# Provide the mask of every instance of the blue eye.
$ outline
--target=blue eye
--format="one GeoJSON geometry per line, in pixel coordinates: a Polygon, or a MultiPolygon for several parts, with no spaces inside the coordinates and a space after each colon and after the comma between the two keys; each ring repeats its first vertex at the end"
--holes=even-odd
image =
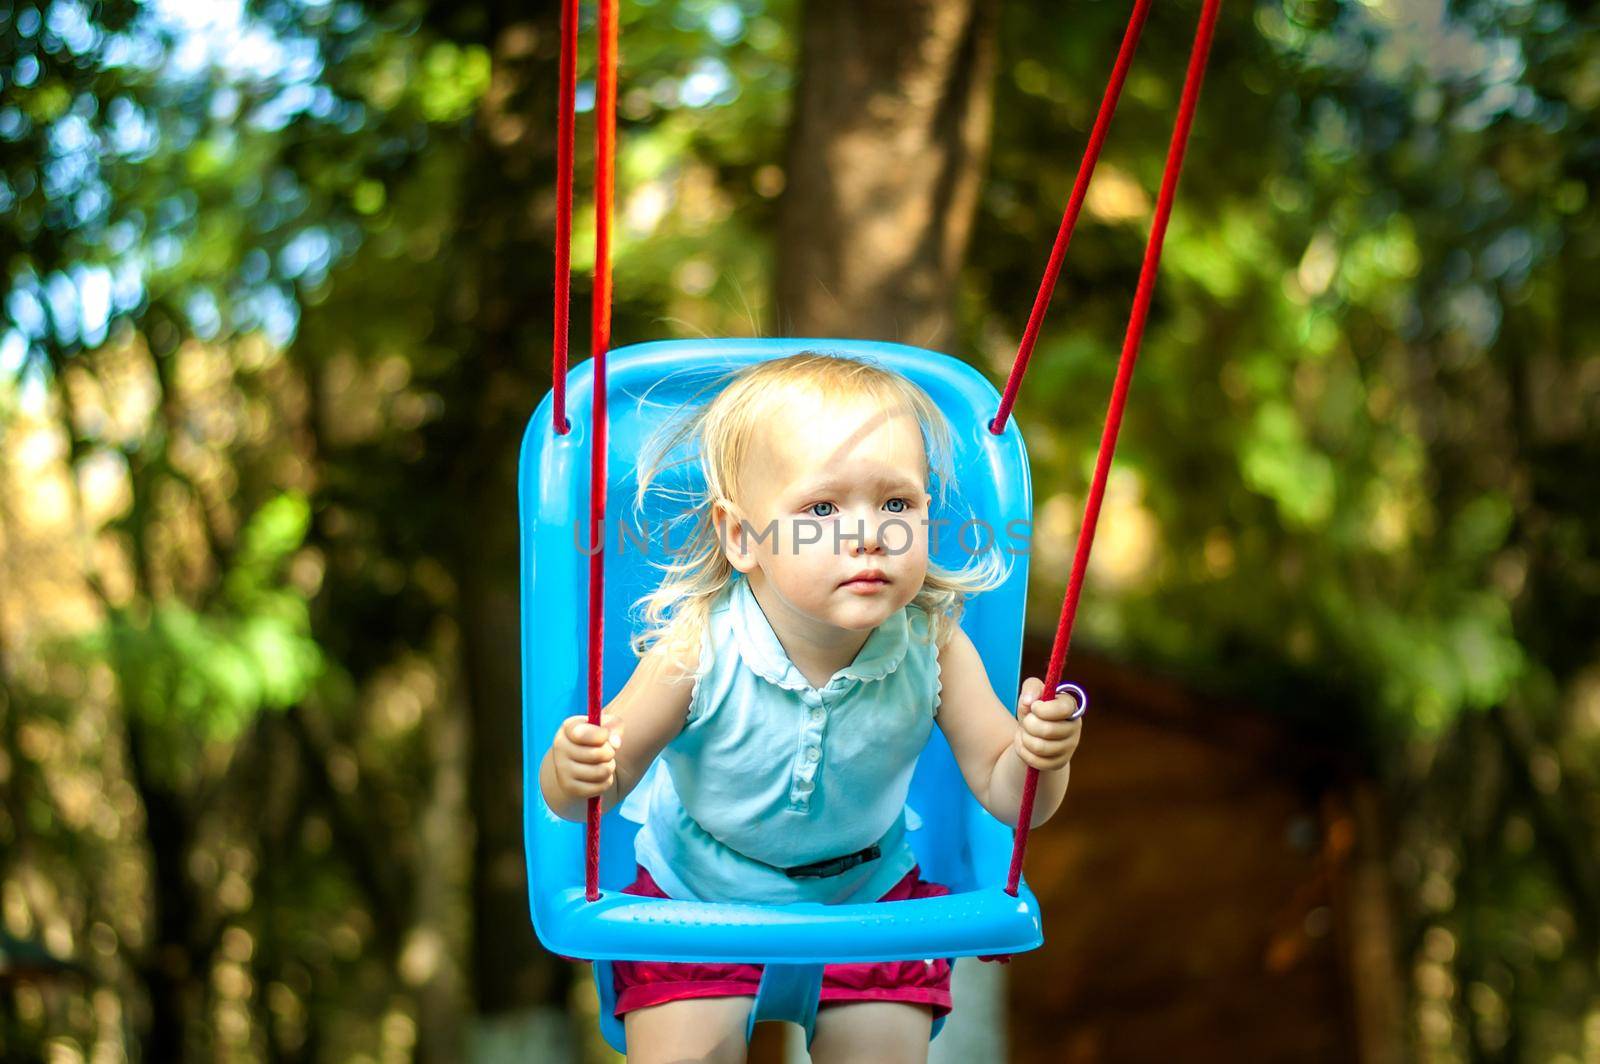
{"type": "Polygon", "coordinates": [[[896,497],[889,499],[885,505],[888,510],[893,513],[902,513],[909,509],[909,501],[903,498],[896,497]]]}
{"type": "Polygon", "coordinates": [[[830,516],[835,512],[835,505],[829,502],[820,502],[810,506],[808,509],[815,517],[824,518],[830,516]]]}

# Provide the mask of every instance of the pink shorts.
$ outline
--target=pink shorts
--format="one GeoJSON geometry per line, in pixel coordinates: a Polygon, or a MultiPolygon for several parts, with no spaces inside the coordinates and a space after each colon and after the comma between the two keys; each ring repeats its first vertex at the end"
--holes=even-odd
{"type": "MultiPolygon", "coordinates": [[[[615,961],[613,967],[616,996],[615,1014],[620,1016],[629,1011],[673,1001],[699,998],[756,995],[763,966],[745,963],[718,964],[615,961]]],[[[935,1019],[951,1010],[951,968],[946,958],[921,960],[825,965],[819,1005],[866,1001],[890,1001],[929,1006],[935,1019]]],[[[879,900],[894,901],[948,895],[948,887],[921,880],[915,867],[879,900]]],[[[649,897],[667,897],[644,868],[638,867],[636,880],[622,892],[649,897]]]]}

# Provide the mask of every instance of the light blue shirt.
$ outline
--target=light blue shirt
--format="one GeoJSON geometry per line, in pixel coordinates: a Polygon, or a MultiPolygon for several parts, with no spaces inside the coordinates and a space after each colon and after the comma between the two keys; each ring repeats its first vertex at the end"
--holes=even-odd
{"type": "Polygon", "coordinates": [[[788,657],[745,579],[738,577],[718,596],[711,608],[701,650],[701,667],[683,727],[624,805],[623,813],[643,822],[635,843],[638,862],[674,898],[768,903],[874,901],[916,865],[909,843],[906,798],[915,764],[932,730],[941,687],[937,655],[924,611],[907,605],[872,631],[854,661],[815,689],[788,657]],[[782,870],[854,853],[876,843],[881,856],[826,878],[791,878],[782,870]]]}

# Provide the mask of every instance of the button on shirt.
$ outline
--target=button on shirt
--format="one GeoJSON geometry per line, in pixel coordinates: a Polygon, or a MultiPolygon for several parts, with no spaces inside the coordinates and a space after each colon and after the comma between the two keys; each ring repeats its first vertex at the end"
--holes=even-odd
{"type": "Polygon", "coordinates": [[[906,835],[906,799],[915,763],[932,730],[940,687],[938,662],[924,611],[908,605],[871,632],[855,660],[815,689],[788,657],[745,579],[738,576],[713,602],[702,643],[700,669],[683,728],[625,804],[622,812],[644,822],[635,841],[638,861],[671,897],[772,903],[868,901],[888,891],[915,863],[906,835]],[[876,842],[882,855],[830,878],[790,878],[783,870],[861,851],[876,842]]]}

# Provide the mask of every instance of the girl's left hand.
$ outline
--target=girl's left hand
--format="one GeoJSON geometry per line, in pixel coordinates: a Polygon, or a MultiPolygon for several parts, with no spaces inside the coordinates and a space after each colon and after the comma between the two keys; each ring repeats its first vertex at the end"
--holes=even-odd
{"type": "Polygon", "coordinates": [[[1069,692],[1063,692],[1052,699],[1040,699],[1044,689],[1043,681],[1035,677],[1024,681],[1019,700],[1017,717],[1018,723],[1013,748],[1023,762],[1042,771],[1058,770],[1068,765],[1078,745],[1083,719],[1067,720],[1079,708],[1075,697],[1069,692]]]}

